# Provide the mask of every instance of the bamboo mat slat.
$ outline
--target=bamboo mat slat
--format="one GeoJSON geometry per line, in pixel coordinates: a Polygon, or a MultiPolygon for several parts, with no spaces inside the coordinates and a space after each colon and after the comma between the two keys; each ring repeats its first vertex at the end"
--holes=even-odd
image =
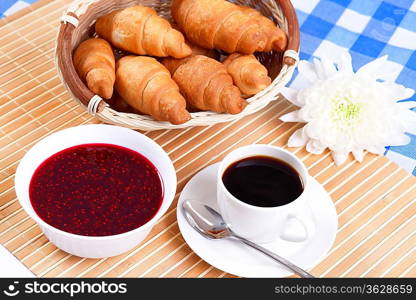
{"type": "MultiPolygon", "coordinates": [[[[201,169],[220,160],[231,150],[243,145],[254,143],[265,143],[285,147],[288,138],[300,125],[279,122],[279,116],[296,108],[283,99],[279,99],[254,115],[225,124],[176,130],[161,130],[143,133],[153,139],[165,149],[173,161],[178,177],[178,190],[173,205],[156,225],[146,240],[129,252],[119,256],[105,259],[85,259],[70,255],[58,249],[47,240],[38,227],[24,212],[17,201],[13,185],[15,170],[20,159],[35,143],[50,133],[72,126],[100,122],[88,114],[73,101],[60,82],[54,67],[54,45],[60,17],[70,1],[66,0],[43,0],[0,22],[0,242],[39,277],[234,277],[211,266],[199,258],[185,243],[180,233],[176,220],[176,206],[179,193],[190,178],[201,169]]],[[[328,152],[321,155],[311,155],[301,148],[290,150],[305,162],[311,175],[319,181],[332,196],[339,216],[339,229],[335,244],[325,259],[311,271],[315,276],[330,277],[386,277],[391,276],[416,277],[416,179],[384,157],[367,155],[363,163],[356,163],[350,157],[344,165],[336,168],[328,152]]]]}

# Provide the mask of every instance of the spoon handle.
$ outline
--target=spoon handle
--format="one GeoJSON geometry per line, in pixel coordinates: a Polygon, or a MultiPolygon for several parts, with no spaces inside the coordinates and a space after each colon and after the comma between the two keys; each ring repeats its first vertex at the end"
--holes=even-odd
{"type": "Polygon", "coordinates": [[[282,264],[290,269],[295,273],[300,276],[304,278],[315,278],[315,277],[299,267],[295,265],[286,259],[278,255],[259,245],[246,239],[235,234],[231,235],[238,239],[247,245],[263,253],[278,262],[282,264]]]}

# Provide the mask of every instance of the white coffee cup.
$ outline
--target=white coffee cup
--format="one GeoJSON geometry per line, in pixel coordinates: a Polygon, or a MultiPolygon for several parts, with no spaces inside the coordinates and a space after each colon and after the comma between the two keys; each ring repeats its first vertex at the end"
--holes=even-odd
{"type": "Polygon", "coordinates": [[[278,147],[267,145],[254,144],[242,147],[235,150],[228,154],[223,160],[220,165],[217,177],[217,199],[219,207],[224,219],[230,227],[235,233],[252,241],[258,243],[267,243],[275,241],[279,238],[291,242],[300,242],[304,241],[313,235],[315,228],[307,197],[309,188],[308,175],[306,168],[302,162],[293,154],[278,147]],[[264,207],[254,206],[241,201],[232,195],[226,188],[223,182],[222,177],[225,170],[233,163],[245,158],[256,156],[266,156],[279,159],[287,163],[297,171],[302,181],[304,189],[301,195],[296,199],[285,205],[274,207],[264,207]]]}

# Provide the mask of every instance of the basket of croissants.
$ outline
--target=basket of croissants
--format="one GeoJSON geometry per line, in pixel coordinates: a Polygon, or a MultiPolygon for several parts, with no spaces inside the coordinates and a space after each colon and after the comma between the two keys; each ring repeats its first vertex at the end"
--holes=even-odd
{"type": "Polygon", "coordinates": [[[170,129],[214,124],[234,120],[258,111],[277,98],[281,88],[290,81],[298,59],[299,41],[299,27],[295,11],[289,0],[77,0],[72,3],[62,17],[56,45],[56,64],[62,81],[72,96],[92,114],[105,122],[140,130],[170,129]]]}

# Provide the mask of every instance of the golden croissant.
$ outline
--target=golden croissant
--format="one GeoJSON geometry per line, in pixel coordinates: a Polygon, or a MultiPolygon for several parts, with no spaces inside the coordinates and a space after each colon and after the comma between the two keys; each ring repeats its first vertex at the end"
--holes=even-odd
{"type": "Polygon", "coordinates": [[[218,48],[229,53],[237,52],[245,54],[251,54],[257,51],[283,50],[286,46],[286,34],[270,20],[258,13],[254,10],[247,7],[236,5],[224,0],[173,0],[171,10],[172,16],[180,29],[184,32],[189,41],[202,47],[210,49],[218,48]]]}
{"type": "Polygon", "coordinates": [[[211,58],[201,55],[198,55],[182,59],[165,58],[162,62],[172,74],[172,77],[178,85],[182,93],[190,105],[201,110],[209,110],[220,113],[224,113],[236,114],[241,112],[245,107],[247,103],[241,96],[239,89],[234,85],[231,77],[223,64],[211,58]]]}
{"type": "Polygon", "coordinates": [[[271,84],[271,79],[268,75],[268,70],[258,61],[254,55],[245,55],[234,53],[227,57],[225,61],[223,62],[227,69],[228,73],[232,76],[234,83],[240,90],[244,95],[249,96],[256,94],[264,89],[271,84]]]}
{"type": "Polygon", "coordinates": [[[172,28],[169,22],[163,18],[158,16],[155,10],[149,7],[141,6],[134,6],[119,10],[114,11],[107,15],[98,18],[95,25],[95,29],[98,35],[112,43],[116,47],[136,54],[157,56],[162,57],[171,56],[176,58],[180,58],[188,56],[192,53],[190,48],[185,42],[184,37],[181,32],[172,28]]]}
{"type": "Polygon", "coordinates": [[[125,56],[118,61],[116,65],[116,78],[115,87],[120,96],[130,105],[134,108],[144,113],[152,116],[157,120],[168,121],[174,124],[182,124],[190,119],[190,115],[186,108],[186,101],[180,93],[177,84],[172,79],[168,70],[154,58],[142,56],[125,56]]]}
{"type": "Polygon", "coordinates": [[[115,60],[111,46],[105,40],[97,38],[91,38],[81,43],[74,52],[73,59],[74,66],[78,74],[92,92],[106,99],[112,98],[113,91],[113,87],[115,80],[115,60]]]}

